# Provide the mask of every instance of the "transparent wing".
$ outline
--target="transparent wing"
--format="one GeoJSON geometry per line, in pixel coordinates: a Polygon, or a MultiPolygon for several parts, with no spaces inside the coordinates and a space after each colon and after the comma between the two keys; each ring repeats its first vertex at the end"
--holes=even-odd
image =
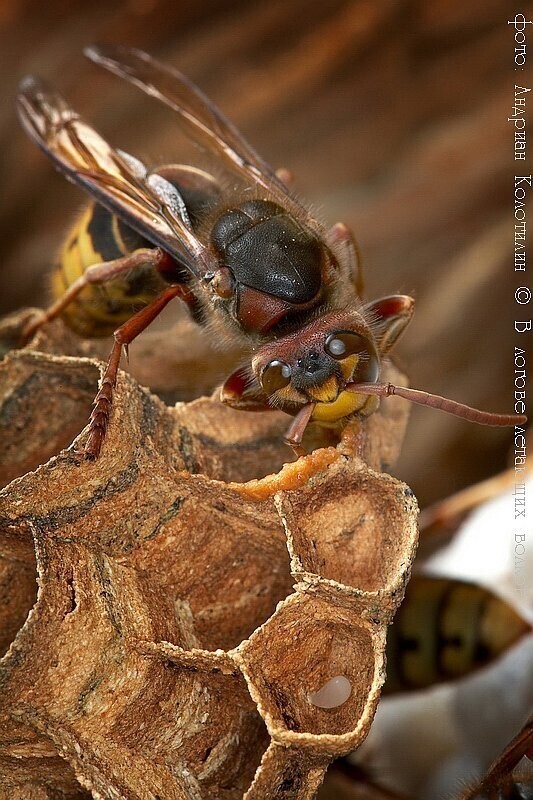
{"type": "Polygon", "coordinates": [[[61,96],[34,77],[28,77],[22,82],[18,99],[18,109],[21,122],[28,133],[66,176],[90,193],[96,200],[153,243],[160,246],[195,275],[199,276],[212,269],[212,259],[206,247],[193,233],[184,207],[176,190],[157,176],[148,174],[142,162],[113,148],[72,110],[61,96]]]}
{"type": "Polygon", "coordinates": [[[258,155],[236,128],[207,97],[190,81],[178,71],[153,59],[142,51],[114,45],[104,45],[86,48],[85,53],[92,61],[131,83],[177,112],[190,137],[226,160],[230,166],[249,182],[258,184],[285,207],[313,229],[320,229],[318,222],[311,216],[308,210],[293,197],[271,167],[258,155]]]}

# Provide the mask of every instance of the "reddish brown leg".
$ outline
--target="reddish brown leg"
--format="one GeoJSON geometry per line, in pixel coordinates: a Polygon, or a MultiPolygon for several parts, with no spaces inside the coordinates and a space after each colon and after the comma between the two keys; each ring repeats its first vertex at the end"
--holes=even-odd
{"type": "Polygon", "coordinates": [[[499,793],[500,789],[506,790],[505,784],[512,783],[512,771],[523,757],[527,756],[529,760],[533,760],[533,718],[530,718],[521,730],[507,746],[496,760],[492,764],[482,780],[462,794],[460,800],[472,800],[489,792],[494,793],[498,792],[498,796],[503,796],[499,793]]]}
{"type": "Polygon", "coordinates": [[[108,425],[112,403],[113,391],[115,385],[123,346],[127,350],[128,345],[143,331],[147,328],[173,298],[180,297],[192,306],[196,300],[188,288],[183,285],[175,285],[166,289],[148,305],[116,330],[114,334],[114,344],[97,394],[94,401],[93,410],[90,418],[88,439],[84,449],[80,454],[91,460],[98,458],[108,425]]]}
{"type": "Polygon", "coordinates": [[[306,451],[301,445],[302,439],[306,428],[309,422],[316,404],[310,403],[302,407],[294,418],[285,435],[284,440],[293,450],[297,457],[306,455],[306,451]]]}
{"type": "Polygon", "coordinates": [[[348,273],[348,277],[354,284],[357,294],[361,299],[364,295],[364,281],[361,256],[357,243],[350,229],[343,222],[338,222],[328,231],[328,239],[333,247],[337,246],[343,254],[348,273]]]}
{"type": "Polygon", "coordinates": [[[156,269],[168,259],[167,255],[160,247],[139,249],[130,254],[108,262],[104,262],[90,266],[85,271],[75,282],[71,284],[63,295],[44,311],[42,316],[28,325],[23,332],[23,337],[26,342],[30,340],[37,331],[45,324],[61,315],[63,311],[78,295],[87,286],[93,284],[101,284],[111,281],[123,272],[142,265],[149,265],[156,269]]]}

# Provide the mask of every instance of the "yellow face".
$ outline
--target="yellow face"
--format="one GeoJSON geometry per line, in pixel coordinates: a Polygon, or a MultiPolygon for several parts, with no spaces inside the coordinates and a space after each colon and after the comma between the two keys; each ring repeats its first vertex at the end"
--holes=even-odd
{"type": "MultiPolygon", "coordinates": [[[[332,378],[309,394],[318,401],[313,412],[311,419],[320,422],[335,422],[354,413],[361,413],[370,414],[375,410],[376,398],[343,390],[337,379],[332,378]]],[[[359,362],[359,355],[352,355],[339,362],[344,381],[347,383],[351,381],[359,362]]]]}
{"type": "Polygon", "coordinates": [[[376,352],[369,338],[350,330],[326,331],[311,342],[306,342],[294,353],[287,351],[283,354],[287,360],[271,359],[261,371],[261,381],[264,390],[268,395],[272,406],[281,408],[310,403],[315,404],[312,419],[323,422],[333,422],[355,413],[371,413],[376,404],[366,395],[357,395],[345,389],[346,385],[356,380],[360,382],[376,381],[379,373],[379,364],[376,352]]]}
{"type": "Polygon", "coordinates": [[[315,407],[311,416],[311,420],[320,422],[333,423],[352,414],[357,413],[369,415],[375,411],[378,402],[377,398],[348,391],[341,391],[334,402],[328,403],[318,403],[315,407]]]}

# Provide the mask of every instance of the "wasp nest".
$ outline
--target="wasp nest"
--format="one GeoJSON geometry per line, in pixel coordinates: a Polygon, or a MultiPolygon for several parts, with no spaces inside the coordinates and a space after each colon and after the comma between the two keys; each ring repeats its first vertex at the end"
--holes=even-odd
{"type": "MultiPolygon", "coordinates": [[[[82,463],[65,447],[85,424],[98,377],[98,363],[86,357],[91,345],[74,341],[57,322],[27,347],[7,354],[0,368],[0,431],[2,455],[0,610],[3,656],[0,675],[0,754],[2,798],[133,798],[169,800],[312,799],[332,758],[357,748],[369,730],[384,678],[385,630],[402,598],[416,543],[416,503],[408,487],[381,471],[395,459],[406,422],[404,401],[388,400],[366,424],[350,423],[337,446],[321,447],[299,461],[282,465],[288,454],[281,436],[289,418],[279,413],[249,414],[222,407],[214,396],[168,406],[121,372],[110,430],[100,460],[82,463]]],[[[4,342],[14,341],[25,315],[4,323],[4,342]]]]}

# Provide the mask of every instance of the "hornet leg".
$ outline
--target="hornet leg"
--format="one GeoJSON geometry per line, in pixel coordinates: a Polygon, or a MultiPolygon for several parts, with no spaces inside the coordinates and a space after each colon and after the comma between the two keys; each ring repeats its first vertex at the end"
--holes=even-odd
{"type": "Polygon", "coordinates": [[[123,346],[127,350],[129,344],[154,321],[172,299],[179,297],[193,307],[195,298],[187,287],[181,284],[168,287],[148,305],[116,330],[114,334],[114,344],[105,371],[95,398],[89,424],[88,437],[85,447],[79,454],[90,460],[95,460],[98,456],[107,431],[112,403],[113,394],[123,346]]]}
{"type": "Polygon", "coordinates": [[[347,278],[354,284],[357,294],[361,299],[364,295],[364,282],[361,255],[355,239],[349,228],[343,222],[338,222],[328,231],[328,239],[332,246],[339,248],[344,261],[344,265],[347,270],[347,278]]]}
{"type": "Polygon", "coordinates": [[[294,418],[286,432],[284,439],[285,443],[289,445],[293,450],[297,457],[306,455],[306,451],[301,444],[303,435],[312,415],[315,405],[314,403],[310,403],[303,406],[294,418]]]}

